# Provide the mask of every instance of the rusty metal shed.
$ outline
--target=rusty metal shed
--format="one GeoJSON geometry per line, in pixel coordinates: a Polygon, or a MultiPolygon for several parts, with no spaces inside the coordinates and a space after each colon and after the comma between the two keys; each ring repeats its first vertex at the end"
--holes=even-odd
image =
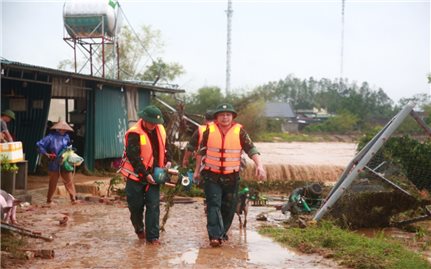
{"type": "Polygon", "coordinates": [[[1,59],[1,110],[12,109],[16,115],[16,120],[8,124],[9,128],[16,141],[22,141],[26,161],[28,160],[29,171],[35,171],[38,155],[35,143],[46,135],[49,109],[53,98],[63,98],[67,100],[74,99],[74,111],[69,111],[66,115],[66,119],[75,129],[78,125],[81,131],[85,129],[85,133],[74,132],[75,142],[80,141],[82,148],[80,154],[84,157],[86,166],[91,172],[94,168],[95,160],[100,159],[121,157],[124,145],[123,137],[130,124],[137,120],[137,111],[150,103],[152,97],[157,93],[185,93],[183,89],[166,88],[143,83],[102,78],[10,61],[1,59]]]}

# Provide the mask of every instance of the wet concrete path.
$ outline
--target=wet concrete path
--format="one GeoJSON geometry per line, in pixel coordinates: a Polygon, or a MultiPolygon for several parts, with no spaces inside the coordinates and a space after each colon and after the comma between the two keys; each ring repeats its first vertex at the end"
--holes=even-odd
{"type": "MultiPolygon", "coordinates": [[[[257,232],[257,227],[263,223],[256,221],[256,215],[262,212],[270,211],[274,208],[249,206],[248,229],[240,229],[236,216],[229,235],[230,239],[219,248],[211,248],[208,243],[204,211],[203,200],[198,198],[194,203],[184,204],[176,204],[171,208],[169,218],[165,227],[166,231],[161,233],[161,246],[153,246],[137,239],[129,220],[129,214],[125,201],[116,201],[112,204],[93,202],[84,202],[79,205],[71,205],[65,200],[58,200],[64,198],[57,198],[59,204],[50,208],[39,206],[32,206],[28,208],[20,209],[18,216],[20,223],[27,228],[56,236],[53,242],[48,242],[38,239],[29,239],[31,249],[53,249],[55,253],[55,259],[34,259],[28,262],[24,268],[207,268],[337,268],[335,263],[316,255],[301,255],[274,242],[270,238],[261,236],[257,232]],[[66,215],[69,219],[66,225],[62,226],[58,222],[66,215]]],[[[164,204],[161,204],[161,218],[164,214],[164,204]]]]}

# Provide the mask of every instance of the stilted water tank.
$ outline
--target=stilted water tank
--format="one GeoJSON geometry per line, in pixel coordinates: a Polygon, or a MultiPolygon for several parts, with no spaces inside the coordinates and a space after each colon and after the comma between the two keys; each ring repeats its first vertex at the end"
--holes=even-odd
{"type": "Polygon", "coordinates": [[[105,77],[105,70],[111,65],[110,71],[112,78],[116,76],[119,80],[119,45],[118,38],[121,26],[120,6],[117,0],[67,0],[64,5],[63,10],[64,28],[65,28],[63,40],[74,49],[74,66],[75,72],[78,72],[78,63],[79,61],[77,53],[81,53],[85,57],[84,62],[79,68],[80,72],[86,73],[87,71],[91,75],[105,77]],[[108,48],[110,53],[109,62],[106,61],[107,52],[108,48]]]}
{"type": "Polygon", "coordinates": [[[70,1],[66,1],[63,10],[63,16],[65,28],[72,39],[73,38],[87,38],[105,36],[114,37],[120,28],[119,9],[118,1],[114,0],[74,0],[70,1]]]}

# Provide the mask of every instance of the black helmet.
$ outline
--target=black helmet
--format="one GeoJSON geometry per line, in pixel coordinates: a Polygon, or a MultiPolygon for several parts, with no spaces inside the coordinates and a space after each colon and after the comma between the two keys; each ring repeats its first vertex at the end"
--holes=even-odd
{"type": "Polygon", "coordinates": [[[213,111],[209,110],[207,110],[205,114],[205,120],[210,121],[214,120],[214,115],[213,111]]]}
{"type": "Polygon", "coordinates": [[[310,191],[310,194],[317,195],[321,195],[322,193],[322,187],[321,185],[317,183],[313,183],[313,184],[307,186],[306,188],[309,193],[310,191]]]}

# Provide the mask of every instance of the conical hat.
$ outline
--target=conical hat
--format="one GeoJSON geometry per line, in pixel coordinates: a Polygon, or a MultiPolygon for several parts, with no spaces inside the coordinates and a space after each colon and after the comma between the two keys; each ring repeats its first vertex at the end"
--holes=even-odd
{"type": "Polygon", "coordinates": [[[50,129],[63,130],[69,131],[73,132],[74,130],[63,120],[60,121],[53,125],[50,129]]]}

